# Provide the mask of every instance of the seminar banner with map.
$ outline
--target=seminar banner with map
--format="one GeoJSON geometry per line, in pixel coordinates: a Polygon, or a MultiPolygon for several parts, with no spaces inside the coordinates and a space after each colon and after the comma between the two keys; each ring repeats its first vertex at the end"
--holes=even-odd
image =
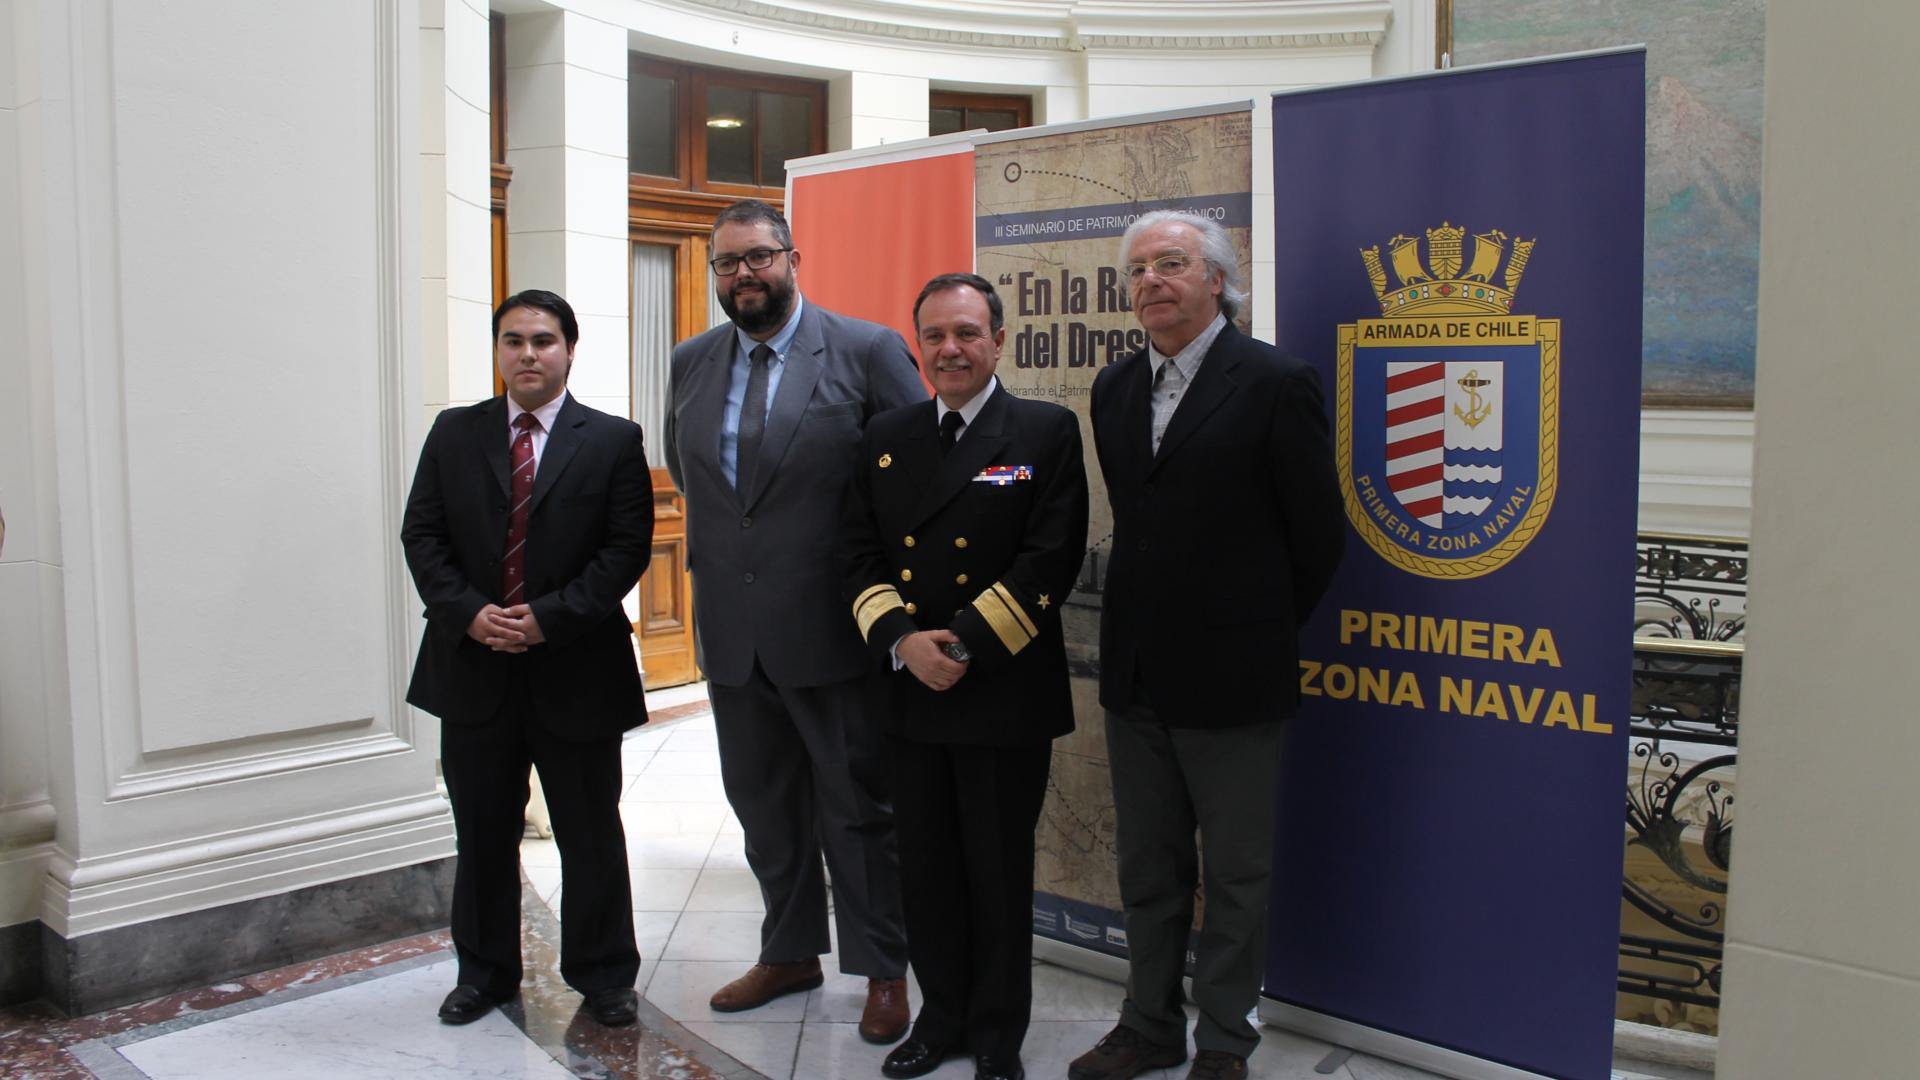
{"type": "Polygon", "coordinates": [[[1251,270],[1251,102],[1109,119],[979,137],[974,147],[975,270],[995,284],[1005,304],[1007,340],[996,374],[1009,392],[1066,405],[1081,417],[1091,495],[1088,557],[1063,615],[1077,717],[1075,733],[1055,741],[1048,795],[1036,835],[1036,888],[1033,930],[1040,936],[1116,956],[1126,954],[1116,875],[1113,804],[1097,689],[1098,625],[1112,522],[1087,414],[1094,375],[1147,342],[1131,311],[1120,266],[1119,238],[1137,216],[1156,209],[1184,209],[1220,221],[1234,241],[1244,281],[1251,270]]]}
{"type": "Polygon", "coordinates": [[[1644,160],[1644,51],[1632,49],[1276,95],[1273,102],[1279,344],[1315,363],[1326,384],[1350,534],[1345,562],[1301,639],[1301,708],[1284,755],[1264,1018],[1454,1075],[1609,1076],[1619,928],[1637,497],[1644,160]]]}

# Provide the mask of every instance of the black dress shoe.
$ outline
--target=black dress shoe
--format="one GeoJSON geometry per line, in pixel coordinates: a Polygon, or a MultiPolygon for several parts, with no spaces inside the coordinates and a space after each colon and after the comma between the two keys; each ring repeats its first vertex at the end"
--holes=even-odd
{"type": "Polygon", "coordinates": [[[946,1049],[933,1047],[917,1038],[910,1038],[891,1051],[884,1060],[881,1070],[883,1075],[894,1080],[907,1080],[927,1074],[938,1068],[949,1053],[946,1049]]]}
{"type": "Polygon", "coordinates": [[[457,986],[444,1000],[438,1011],[438,1017],[444,1023],[454,1025],[464,1025],[479,1019],[493,1009],[499,1002],[472,985],[463,984],[457,986]]]}
{"type": "Polygon", "coordinates": [[[585,1008],[598,1023],[608,1027],[619,1027],[634,1024],[637,1014],[637,993],[633,988],[619,987],[594,991],[586,995],[585,1008]]]}
{"type": "Polygon", "coordinates": [[[976,1059],[976,1069],[975,1080],[1024,1080],[1025,1076],[1024,1068],[1017,1057],[1007,1058],[982,1053],[976,1059]]]}

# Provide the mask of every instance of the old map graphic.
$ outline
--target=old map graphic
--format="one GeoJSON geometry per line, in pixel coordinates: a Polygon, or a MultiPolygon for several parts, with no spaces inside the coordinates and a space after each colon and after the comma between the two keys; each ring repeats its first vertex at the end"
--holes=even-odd
{"type": "Polygon", "coordinates": [[[1112,526],[1104,482],[1099,473],[1087,413],[1095,373],[1146,344],[1128,306],[1118,244],[1126,226],[1140,214],[1157,209],[1184,209],[1218,219],[1234,238],[1244,283],[1250,263],[1250,111],[1240,108],[1208,115],[1139,122],[984,145],[976,149],[976,269],[998,288],[1006,309],[1007,340],[997,374],[1009,392],[1065,404],[1081,416],[1091,494],[1090,548],[1078,585],[1063,613],[1076,708],[1076,732],[1055,742],[1050,788],[1037,835],[1035,932],[1102,951],[1124,953],[1115,870],[1114,817],[1097,688],[1099,611],[1112,526]]]}

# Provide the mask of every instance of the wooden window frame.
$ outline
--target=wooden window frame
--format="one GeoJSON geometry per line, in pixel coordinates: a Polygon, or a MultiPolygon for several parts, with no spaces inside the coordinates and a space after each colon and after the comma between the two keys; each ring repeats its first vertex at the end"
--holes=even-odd
{"type": "MultiPolygon", "coordinates": [[[[1016,115],[1016,128],[1032,127],[1032,100],[1030,96],[988,94],[968,92],[934,90],[929,93],[928,111],[941,108],[960,109],[964,113],[969,109],[980,110],[1013,111],[1016,115]]],[[[963,118],[962,130],[968,130],[963,118]]]]}
{"type": "Polygon", "coordinates": [[[687,113],[689,90],[689,69],[687,65],[670,63],[629,51],[629,74],[675,80],[675,109],[678,123],[674,141],[674,161],[675,175],[669,176],[631,172],[629,176],[650,186],[672,188],[686,188],[690,181],[691,136],[687,113]]]}
{"type": "MultiPolygon", "coordinates": [[[[812,128],[808,135],[813,154],[826,151],[827,85],[819,81],[670,62],[629,51],[629,71],[653,77],[674,79],[677,87],[675,157],[676,177],[630,172],[630,185],[653,190],[669,190],[725,196],[728,202],[747,197],[773,201],[784,199],[784,185],[743,184],[708,180],[705,129],[707,93],[709,86],[800,95],[810,99],[812,128]]],[[[764,163],[761,159],[759,99],[755,98],[754,174],[760,176],[764,163]]]]}

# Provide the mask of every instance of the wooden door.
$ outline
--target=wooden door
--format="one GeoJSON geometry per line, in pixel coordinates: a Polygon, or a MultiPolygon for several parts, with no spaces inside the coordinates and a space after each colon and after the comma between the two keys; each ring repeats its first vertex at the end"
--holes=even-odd
{"type": "Polygon", "coordinates": [[[665,468],[652,469],[655,519],[651,560],[639,588],[639,618],[633,629],[640,641],[647,688],[654,689],[697,681],[701,676],[695,657],[690,575],[687,563],[684,503],[665,468]]]}
{"type": "MultiPolygon", "coordinates": [[[[634,417],[645,429],[653,464],[656,519],[652,561],[640,587],[639,619],[633,626],[641,643],[647,686],[658,689],[703,678],[695,660],[691,581],[687,557],[684,500],[673,487],[659,454],[671,346],[704,331],[724,315],[717,310],[708,263],[710,227],[716,214],[735,199],[729,195],[651,187],[637,176],[630,186],[630,239],[633,249],[631,303],[634,417]]],[[[760,193],[775,205],[782,205],[777,188],[760,193]]]]}
{"type": "Polygon", "coordinates": [[[632,377],[634,417],[645,429],[652,469],[655,522],[651,561],[638,589],[638,618],[633,627],[640,644],[646,683],[651,690],[700,680],[695,654],[690,571],[688,566],[684,500],[675,489],[661,454],[671,346],[707,327],[704,310],[694,306],[690,297],[704,287],[705,238],[636,228],[632,232],[632,377]]]}

